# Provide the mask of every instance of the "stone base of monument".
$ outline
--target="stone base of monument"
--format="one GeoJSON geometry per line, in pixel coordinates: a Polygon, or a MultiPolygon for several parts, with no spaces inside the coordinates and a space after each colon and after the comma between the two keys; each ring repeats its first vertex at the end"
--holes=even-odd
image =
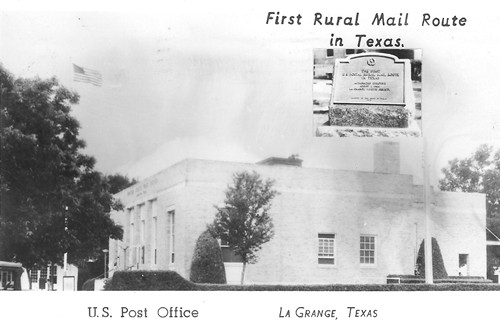
{"type": "Polygon", "coordinates": [[[342,104],[335,104],[330,106],[329,113],[330,125],[335,126],[364,127],[402,128],[407,128],[411,115],[405,107],[401,106],[379,105],[342,104]]]}
{"type": "Polygon", "coordinates": [[[421,137],[421,132],[419,127],[416,122],[411,122],[408,128],[390,128],[372,127],[328,126],[321,126],[317,128],[316,135],[318,137],[421,137]]]}

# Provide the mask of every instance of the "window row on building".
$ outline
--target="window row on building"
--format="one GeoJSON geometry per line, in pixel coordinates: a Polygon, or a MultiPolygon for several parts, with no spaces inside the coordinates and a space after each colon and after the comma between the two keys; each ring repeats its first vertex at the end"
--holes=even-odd
{"type": "MultiPolygon", "coordinates": [[[[332,233],[318,233],[318,264],[324,264],[335,265],[337,256],[336,255],[336,235],[332,233]]],[[[376,266],[376,237],[373,235],[361,235],[359,241],[359,261],[360,265],[369,266],[376,266]]]]}
{"type": "Polygon", "coordinates": [[[52,266],[37,268],[32,268],[28,270],[28,275],[32,285],[33,284],[38,283],[39,289],[44,290],[47,285],[52,286],[57,283],[57,265],[52,266]]]}
{"type": "Polygon", "coordinates": [[[161,232],[167,228],[168,232],[168,262],[172,265],[175,261],[175,209],[166,210],[166,222],[163,216],[158,214],[158,206],[157,199],[152,199],[134,206],[126,209],[126,221],[124,242],[127,246],[117,249],[115,265],[128,269],[139,269],[147,265],[154,269],[159,263],[159,239],[162,239],[161,232]]]}
{"type": "MultiPolygon", "coordinates": [[[[318,243],[317,252],[318,264],[327,265],[335,265],[337,256],[336,251],[336,235],[333,233],[318,233],[318,243]]],[[[372,235],[361,235],[359,239],[359,263],[363,266],[376,266],[376,236],[372,235]]],[[[233,249],[228,244],[226,241],[218,240],[222,250],[223,262],[241,262],[241,258],[235,254],[233,249]]]]}

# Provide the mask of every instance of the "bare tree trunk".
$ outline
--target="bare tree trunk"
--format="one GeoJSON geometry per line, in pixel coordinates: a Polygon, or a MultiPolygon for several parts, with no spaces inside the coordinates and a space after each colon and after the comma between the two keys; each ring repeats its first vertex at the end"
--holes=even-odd
{"type": "Polygon", "coordinates": [[[241,280],[240,284],[243,285],[244,283],[245,274],[246,266],[246,262],[243,262],[243,266],[241,276],[241,280]]]}

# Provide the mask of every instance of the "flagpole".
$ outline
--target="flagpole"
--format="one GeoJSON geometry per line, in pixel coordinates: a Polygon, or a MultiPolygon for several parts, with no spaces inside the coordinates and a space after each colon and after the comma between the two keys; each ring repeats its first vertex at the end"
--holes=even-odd
{"type": "Polygon", "coordinates": [[[423,137],[423,157],[424,189],[424,197],[425,219],[425,239],[424,243],[425,257],[425,284],[433,284],[433,270],[432,247],[432,239],[431,228],[432,224],[431,215],[431,202],[430,177],[430,163],[428,163],[428,153],[426,139],[427,138],[423,137]]]}
{"type": "MultiPolygon", "coordinates": [[[[66,251],[63,256],[63,275],[66,276],[67,276],[68,264],[68,255],[67,251],[66,251]]],[[[68,212],[68,206],[65,206],[64,225],[65,235],[67,240],[68,226],[68,220],[67,216],[68,212]]]]}

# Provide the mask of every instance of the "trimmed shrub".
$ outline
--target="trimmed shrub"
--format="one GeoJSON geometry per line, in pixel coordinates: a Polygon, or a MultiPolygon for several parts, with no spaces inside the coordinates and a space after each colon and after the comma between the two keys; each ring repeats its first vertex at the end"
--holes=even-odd
{"type": "Polygon", "coordinates": [[[139,291],[177,290],[195,290],[195,285],[182,277],[177,273],[173,271],[144,271],[139,270],[135,271],[118,271],[114,272],[113,277],[109,280],[107,282],[105,286],[105,290],[118,291],[122,290],[139,291]]]}
{"type": "MultiPolygon", "coordinates": [[[[439,245],[436,239],[433,237],[431,242],[432,246],[433,278],[439,279],[443,279],[448,277],[448,275],[444,263],[439,245]]],[[[421,277],[425,277],[425,238],[421,244],[418,253],[416,264],[417,264],[416,269],[416,275],[421,277]]]]}
{"type": "Polygon", "coordinates": [[[94,291],[95,285],[95,278],[91,278],[93,279],[89,279],[83,283],[82,288],[83,291],[94,291]]]}
{"type": "Polygon", "coordinates": [[[487,246],[487,278],[490,279],[494,280],[495,282],[499,281],[496,279],[500,276],[494,274],[495,268],[500,266],[500,246],[487,246]]]}
{"type": "Polygon", "coordinates": [[[110,291],[112,290],[111,288],[111,284],[112,286],[111,281],[113,279],[108,278],[104,283],[103,290],[106,291],[110,291]]]}
{"type": "Polygon", "coordinates": [[[208,231],[204,231],[199,237],[196,243],[195,249],[191,265],[190,280],[195,283],[201,283],[224,284],[226,283],[226,276],[221,249],[217,241],[208,231]]]}

